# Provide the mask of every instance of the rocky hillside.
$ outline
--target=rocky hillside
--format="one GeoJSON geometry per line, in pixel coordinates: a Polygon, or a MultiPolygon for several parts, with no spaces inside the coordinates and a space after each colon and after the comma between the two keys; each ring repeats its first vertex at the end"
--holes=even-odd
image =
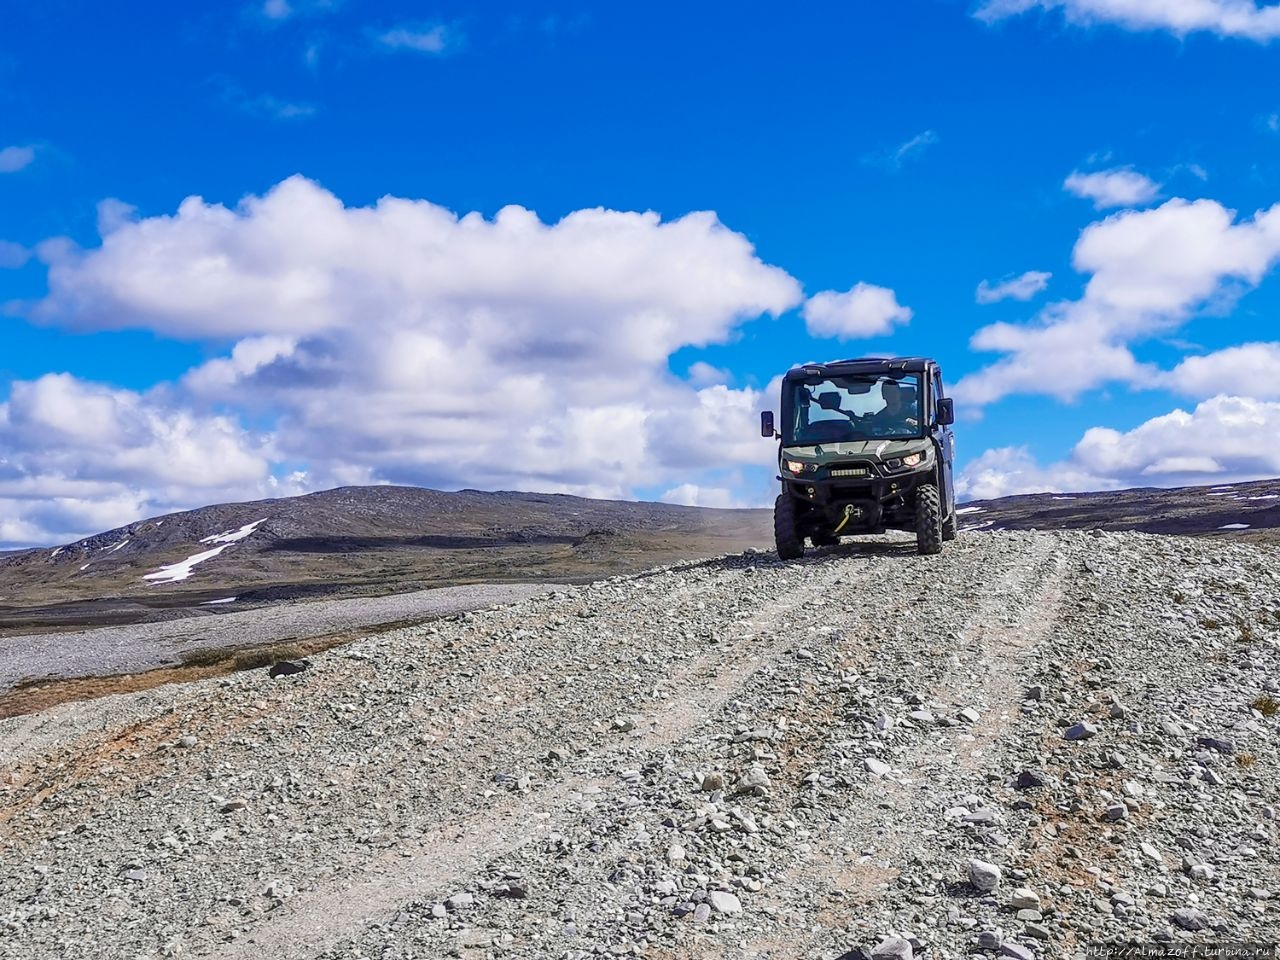
{"type": "Polygon", "coordinates": [[[235,610],[286,599],[383,595],[453,584],[578,581],[771,543],[770,515],[762,511],[714,510],[653,503],[593,500],[560,495],[466,491],[448,493],[421,488],[378,486],[340,488],[301,497],[212,506],[135,523],[64,546],[0,556],[0,632],[138,623],[235,610]]]}
{"type": "Polygon", "coordinates": [[[917,557],[906,539],[824,550],[791,564],[753,553],[616,578],[371,638],[315,657],[306,671],[272,680],[265,670],[54,709],[0,724],[0,954],[8,958],[518,958],[636,956],[657,958],[1074,957],[1093,942],[1280,940],[1280,713],[1280,579],[1274,549],[1225,540],[1079,532],[963,534],[942,557],[917,557]]]}
{"type": "Polygon", "coordinates": [[[1166,489],[1132,489],[1117,491],[1059,494],[1043,493],[962,504],[964,526],[972,530],[1091,529],[1218,537],[1280,543],[1280,479],[1246,483],[1166,489]]]}

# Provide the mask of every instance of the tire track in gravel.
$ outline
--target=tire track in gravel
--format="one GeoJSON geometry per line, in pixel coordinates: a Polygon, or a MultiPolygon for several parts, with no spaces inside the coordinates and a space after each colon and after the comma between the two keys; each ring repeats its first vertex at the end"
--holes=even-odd
{"type": "MultiPolygon", "coordinates": [[[[357,931],[363,922],[392,913],[401,904],[455,885],[496,857],[507,855],[549,831],[574,812],[571,805],[587,791],[604,791],[616,786],[616,779],[572,776],[538,792],[512,798],[498,808],[484,809],[426,838],[409,857],[388,855],[363,870],[379,874],[369,879],[320,890],[292,900],[255,927],[250,935],[225,944],[208,954],[221,960],[254,960],[265,955],[282,960],[315,956],[357,931]]],[[[665,685],[669,697],[639,715],[638,735],[607,747],[604,762],[639,752],[652,753],[668,748],[711,717],[794,640],[789,632],[774,629],[812,601],[807,592],[799,591],[782,599],[768,598],[700,657],[682,662],[665,685]],[[764,645],[736,658],[742,644],[764,640],[764,645]]],[[[866,563],[858,575],[867,577],[875,567],[866,563]]],[[[821,580],[807,584],[810,591],[821,586],[821,580]]],[[[704,585],[707,591],[719,586],[714,582],[704,585]]]]}
{"type": "MultiPolygon", "coordinates": [[[[925,730],[894,765],[892,778],[865,780],[853,793],[866,800],[871,817],[829,822],[808,840],[812,850],[783,876],[753,906],[797,913],[796,904],[808,900],[813,907],[796,915],[782,937],[777,929],[764,931],[729,950],[720,942],[705,943],[702,949],[686,949],[680,956],[689,960],[741,958],[779,960],[842,953],[885,932],[856,925],[855,914],[882,897],[905,865],[904,847],[918,847],[924,829],[938,820],[937,797],[915,788],[930,768],[949,763],[960,754],[956,740],[962,737],[969,748],[958,764],[974,773],[972,759],[995,746],[1010,733],[1014,722],[1001,707],[1017,705],[1019,679],[1025,671],[1020,661],[1050,634],[1061,604],[1065,558],[1043,540],[980,588],[977,604],[955,642],[959,665],[939,656],[933,698],[982,707],[980,724],[950,728],[949,734],[925,730]],[[863,854],[842,856],[821,852],[825,849],[862,850],[863,854]],[[973,665],[981,667],[976,683],[962,673],[973,665]]],[[[896,638],[875,651],[881,656],[911,658],[919,654],[896,638]]],[[[953,598],[930,596],[926,589],[916,598],[947,603],[953,598]]]]}

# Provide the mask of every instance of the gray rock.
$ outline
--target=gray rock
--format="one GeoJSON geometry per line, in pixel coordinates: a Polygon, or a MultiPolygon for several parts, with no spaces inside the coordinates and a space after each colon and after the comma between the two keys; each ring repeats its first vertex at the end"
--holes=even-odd
{"type": "Polygon", "coordinates": [[[1077,741],[1087,739],[1096,735],[1099,731],[1095,725],[1086,721],[1082,721],[1072,725],[1065,730],[1063,735],[1066,740],[1071,741],[1077,741]]]}
{"type": "Polygon", "coordinates": [[[876,777],[883,777],[891,772],[891,767],[887,764],[873,757],[868,757],[864,759],[864,765],[867,771],[876,777]]]}
{"type": "Polygon", "coordinates": [[[461,892],[453,895],[446,899],[445,904],[447,908],[453,911],[470,908],[476,903],[473,894],[461,892]]]}
{"type": "Polygon", "coordinates": [[[998,950],[1004,942],[1003,932],[998,929],[981,931],[977,934],[976,941],[979,948],[986,950],[998,950]]]}
{"type": "Polygon", "coordinates": [[[753,765],[740,777],[735,789],[736,794],[748,794],[756,796],[766,796],[771,786],[770,778],[764,768],[758,765],[753,765]]]}
{"type": "Polygon", "coordinates": [[[707,896],[707,902],[714,913],[724,915],[730,915],[742,913],[742,906],[738,897],[734,894],[722,891],[712,891],[707,896]]]}
{"type": "Polygon", "coordinates": [[[1033,769],[1027,769],[1018,773],[1013,785],[1018,789],[1023,790],[1040,788],[1048,785],[1050,781],[1048,776],[1044,771],[1033,769]]]}
{"type": "Polygon", "coordinates": [[[960,710],[957,717],[971,724],[979,722],[980,716],[977,711],[970,707],[960,710]]]}
{"type": "Polygon", "coordinates": [[[1196,739],[1197,745],[1217,752],[1221,754],[1228,755],[1234,754],[1236,750],[1234,743],[1228,740],[1207,736],[1201,736],[1196,739]]]}
{"type": "Polygon", "coordinates": [[[701,789],[705,792],[711,792],[724,789],[725,783],[725,779],[723,773],[716,771],[705,773],[701,781],[701,789]]]}
{"type": "Polygon", "coordinates": [[[899,937],[889,936],[881,940],[871,951],[871,960],[913,960],[913,949],[909,941],[899,937]]]}
{"type": "Polygon", "coordinates": [[[705,902],[697,904],[693,914],[693,922],[700,924],[704,924],[708,922],[711,914],[711,907],[705,902]]]}
{"type": "Polygon", "coordinates": [[[1001,945],[1000,952],[1001,956],[1012,958],[1012,960],[1035,960],[1035,954],[1031,949],[1015,942],[1011,941],[1006,941],[1001,945]]]}
{"type": "Polygon", "coordinates": [[[1208,925],[1208,920],[1202,911],[1194,907],[1183,907],[1174,911],[1172,919],[1175,924],[1183,929],[1194,932],[1206,929],[1208,925]]]}
{"type": "Polygon", "coordinates": [[[1014,890],[1011,895],[1010,902],[1010,907],[1016,910],[1027,909],[1039,909],[1041,902],[1039,895],[1029,888],[1021,887],[1014,890]]]}
{"type": "Polygon", "coordinates": [[[1001,871],[998,866],[978,859],[970,859],[968,863],[968,875],[970,884],[981,892],[991,892],[997,889],[1001,880],[1001,871]]]}

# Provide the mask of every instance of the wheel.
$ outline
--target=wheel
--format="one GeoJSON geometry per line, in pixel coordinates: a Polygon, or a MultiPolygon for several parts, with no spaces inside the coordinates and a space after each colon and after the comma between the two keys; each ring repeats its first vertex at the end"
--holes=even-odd
{"type": "Polygon", "coordinates": [[[938,554],[942,549],[943,536],[940,498],[937,486],[933,484],[924,484],[916,489],[916,529],[918,553],[923,555],[938,554]]]}
{"type": "Polygon", "coordinates": [[[784,560],[793,560],[802,557],[805,551],[803,540],[797,535],[795,501],[785,493],[778,496],[775,502],[774,517],[775,544],[779,557],[784,560]]]}
{"type": "Polygon", "coordinates": [[[958,530],[958,519],[953,506],[950,518],[942,522],[941,530],[943,542],[951,541],[956,538],[958,530]]]}

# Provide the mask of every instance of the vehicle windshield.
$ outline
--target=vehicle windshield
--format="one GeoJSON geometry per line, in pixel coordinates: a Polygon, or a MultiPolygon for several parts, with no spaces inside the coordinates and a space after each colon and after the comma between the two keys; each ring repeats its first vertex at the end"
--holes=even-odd
{"type": "Polygon", "coordinates": [[[908,374],[895,378],[867,374],[789,382],[791,415],[785,426],[787,435],[783,441],[790,446],[878,439],[903,439],[920,436],[920,383],[919,376],[908,374]]]}

